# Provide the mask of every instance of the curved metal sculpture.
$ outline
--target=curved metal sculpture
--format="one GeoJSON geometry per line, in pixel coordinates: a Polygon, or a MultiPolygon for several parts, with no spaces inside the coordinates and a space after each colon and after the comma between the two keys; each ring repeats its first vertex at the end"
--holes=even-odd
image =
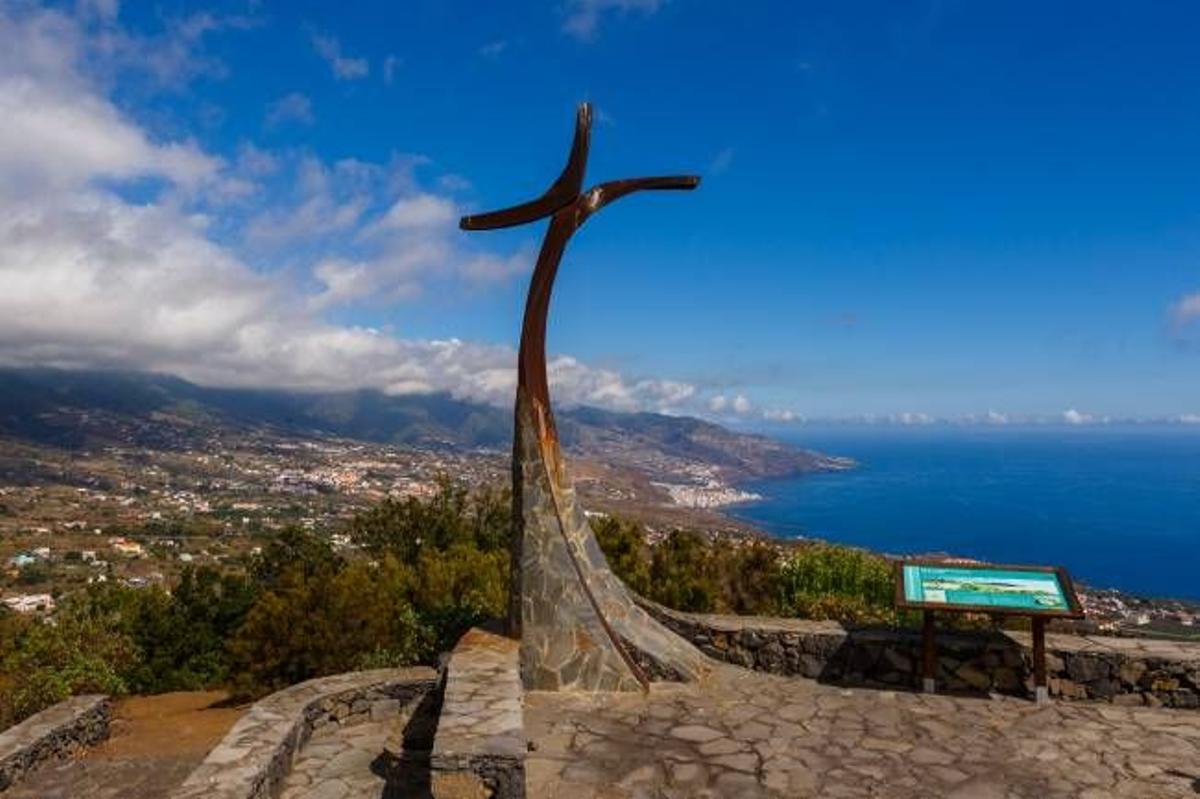
{"type": "Polygon", "coordinates": [[[545,355],[546,326],[553,284],[569,238],[595,213],[613,201],[642,190],[692,190],[700,183],[697,176],[646,177],[605,182],[582,192],[590,141],[591,109],[587,103],[579,105],[573,145],[565,168],[547,192],[537,199],[499,211],[461,218],[460,227],[465,230],[487,230],[521,225],[549,217],[550,221],[529,287],[519,349],[513,461],[514,536],[509,631],[521,639],[522,676],[527,689],[637,690],[655,679],[694,680],[704,674],[704,658],[696,649],[654,620],[636,604],[621,581],[611,572],[579,504],[565,468],[550,402],[545,355]]]}

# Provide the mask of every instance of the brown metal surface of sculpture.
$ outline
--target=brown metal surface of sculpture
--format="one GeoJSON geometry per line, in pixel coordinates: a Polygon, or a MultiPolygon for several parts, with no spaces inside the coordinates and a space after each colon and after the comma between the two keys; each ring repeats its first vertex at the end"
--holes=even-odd
{"type": "Polygon", "coordinates": [[[553,284],[569,238],[590,216],[617,199],[641,190],[694,189],[700,181],[696,176],[647,177],[609,181],[582,192],[590,141],[591,109],[587,103],[578,108],[575,135],[567,165],[549,190],[538,199],[500,211],[464,217],[459,224],[465,230],[488,230],[525,224],[549,217],[550,221],[530,284],[519,347],[513,462],[515,534],[509,619],[509,634],[520,637],[523,681],[530,689],[635,690],[656,679],[693,680],[704,674],[704,658],[696,649],[651,618],[633,600],[625,586],[611,572],[578,502],[565,468],[550,402],[545,353],[546,326],[553,284]]]}

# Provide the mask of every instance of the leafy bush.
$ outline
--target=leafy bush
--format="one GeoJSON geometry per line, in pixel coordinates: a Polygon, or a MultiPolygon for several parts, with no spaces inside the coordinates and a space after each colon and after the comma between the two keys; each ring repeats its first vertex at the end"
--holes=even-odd
{"type": "Polygon", "coordinates": [[[86,600],[64,602],[52,622],[6,614],[0,621],[0,643],[3,647],[0,657],[0,686],[0,729],[48,706],[79,693],[123,694],[129,689],[124,676],[136,660],[136,649],[129,637],[122,632],[120,623],[108,609],[98,607],[86,600]]]}
{"type": "Polygon", "coordinates": [[[341,558],[317,535],[291,529],[270,542],[250,566],[254,583],[262,592],[247,614],[232,643],[234,681],[243,694],[258,694],[312,677],[357,668],[427,662],[452,645],[471,626],[506,612],[512,527],[508,492],[489,490],[473,492],[442,479],[439,492],[428,500],[387,500],[356,517],[349,525],[350,537],[372,560],[341,558]]]}
{"type": "Polygon", "coordinates": [[[421,552],[431,549],[445,551],[454,545],[470,545],[483,552],[507,551],[512,538],[511,495],[508,490],[483,489],[475,493],[442,477],[436,494],[426,501],[411,497],[400,500],[388,499],[354,519],[350,526],[350,533],[354,541],[372,554],[379,555],[390,553],[405,563],[414,563],[421,552]]]}
{"type": "Polygon", "coordinates": [[[379,565],[358,561],[343,566],[308,574],[300,563],[279,573],[276,585],[262,594],[251,608],[231,644],[238,690],[245,695],[261,694],[317,676],[352,670],[369,659],[384,660],[390,665],[410,664],[432,655],[428,634],[407,600],[412,574],[389,556],[379,565]]]}
{"type": "Polygon", "coordinates": [[[780,570],[781,602],[784,612],[790,615],[820,619],[834,619],[852,622],[895,622],[894,577],[888,562],[882,557],[860,550],[825,544],[807,544],[796,549],[782,562],[780,570]]]}
{"type": "Polygon", "coordinates": [[[611,568],[631,590],[648,598],[651,594],[650,552],[643,528],[635,522],[628,522],[606,515],[592,519],[591,525],[598,542],[611,568]]]}
{"type": "Polygon", "coordinates": [[[676,530],[652,547],[646,544],[644,531],[638,524],[604,518],[593,521],[593,528],[614,572],[634,591],[658,603],[681,611],[730,613],[748,615],[780,615],[837,620],[854,623],[877,622],[895,623],[897,619],[893,606],[893,576],[886,559],[863,551],[827,544],[807,544],[784,550],[767,541],[719,539],[711,541],[697,532],[676,530]]]}
{"type": "Polygon", "coordinates": [[[711,542],[697,531],[674,530],[653,548],[646,544],[644,531],[640,525],[605,517],[593,521],[593,529],[613,571],[635,592],[663,605],[684,611],[750,614],[771,614],[779,612],[779,556],[776,548],[764,542],[749,540],[735,542],[723,539],[711,542]]]}
{"type": "Polygon", "coordinates": [[[204,566],[198,569],[185,569],[178,584],[170,595],[157,588],[125,592],[134,599],[129,631],[139,650],[139,662],[130,675],[130,687],[138,693],[154,693],[176,690],[195,690],[225,683],[230,677],[231,659],[226,642],[234,635],[257,597],[258,588],[241,575],[220,573],[204,566]]]}
{"type": "Polygon", "coordinates": [[[695,612],[711,612],[719,609],[719,583],[717,577],[717,566],[712,550],[703,536],[691,531],[673,531],[667,538],[652,549],[650,569],[650,598],[665,605],[679,610],[695,612]]]}

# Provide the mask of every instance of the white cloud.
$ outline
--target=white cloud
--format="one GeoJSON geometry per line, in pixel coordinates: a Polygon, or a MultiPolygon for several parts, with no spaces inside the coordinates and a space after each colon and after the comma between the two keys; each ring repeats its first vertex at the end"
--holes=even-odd
{"type": "Polygon", "coordinates": [[[207,155],[191,141],[157,141],[128,119],[106,98],[97,94],[75,69],[85,51],[83,31],[70,19],[56,12],[41,11],[0,16],[0,119],[0,168],[8,188],[23,192],[72,187],[93,179],[125,179],[161,176],[182,185],[194,186],[215,176],[221,161],[207,155]]]}
{"type": "Polygon", "coordinates": [[[339,80],[357,80],[369,76],[369,64],[365,58],[353,58],[343,56],[340,41],[335,37],[314,32],[311,37],[313,46],[318,55],[329,64],[335,77],[339,80]]]}
{"type": "Polygon", "coordinates": [[[471,282],[480,283],[492,283],[499,282],[528,273],[536,257],[536,252],[530,249],[523,248],[506,257],[488,253],[482,253],[463,262],[459,270],[461,274],[471,282]]]}
{"type": "Polygon", "coordinates": [[[507,50],[508,46],[508,41],[503,39],[486,43],[479,48],[479,54],[487,58],[497,58],[507,50]]]}
{"type": "Polygon", "coordinates": [[[563,22],[563,31],[580,40],[590,40],[595,37],[602,17],[611,12],[624,15],[632,11],[637,11],[647,15],[653,14],[664,4],[666,0],[568,0],[566,6],[566,16],[563,22]]]}
{"type": "Polygon", "coordinates": [[[898,424],[912,426],[921,426],[933,424],[936,420],[929,414],[917,412],[903,412],[895,415],[894,419],[898,424]]]}
{"type": "Polygon", "coordinates": [[[119,0],[77,0],[77,9],[82,17],[94,16],[105,21],[111,21],[117,18],[119,11],[119,0]]]}
{"type": "Polygon", "coordinates": [[[385,84],[390,85],[393,83],[396,71],[400,65],[400,59],[393,54],[388,54],[384,60],[383,65],[383,75],[385,84]]]}
{"type": "Polygon", "coordinates": [[[445,198],[423,193],[408,197],[404,197],[396,201],[373,228],[373,232],[402,231],[443,226],[455,223],[459,214],[454,204],[445,198]]]}
{"type": "Polygon", "coordinates": [[[269,127],[276,127],[289,122],[294,122],[305,125],[312,125],[315,121],[311,100],[301,92],[292,92],[268,104],[264,123],[269,127]]]}
{"type": "Polygon", "coordinates": [[[450,192],[463,192],[468,191],[473,188],[472,183],[466,178],[460,175],[453,173],[448,173],[438,177],[438,186],[445,191],[450,192]]]}
{"type": "Polygon", "coordinates": [[[1063,422],[1070,425],[1081,425],[1093,423],[1096,419],[1092,415],[1081,412],[1073,408],[1070,408],[1063,412],[1062,417],[1063,422]]]}
{"type": "Polygon", "coordinates": [[[726,147],[719,152],[714,158],[710,164],[708,172],[713,175],[720,175],[728,171],[733,162],[734,150],[732,147],[726,147]]]}
{"type": "Polygon", "coordinates": [[[742,394],[738,394],[732,397],[728,397],[722,394],[718,394],[709,398],[707,404],[708,410],[714,413],[730,413],[738,415],[746,415],[753,409],[753,405],[747,397],[742,394]]]}
{"type": "Polygon", "coordinates": [[[763,419],[767,421],[789,423],[803,421],[803,417],[791,410],[785,409],[765,409],[762,414],[763,419]]]}
{"type": "Polygon", "coordinates": [[[268,151],[260,148],[250,142],[243,142],[239,145],[236,166],[239,173],[255,177],[264,177],[274,174],[279,168],[279,160],[275,155],[268,151]]]}
{"type": "Polygon", "coordinates": [[[357,229],[373,200],[371,181],[383,172],[382,168],[347,158],[329,166],[312,155],[300,155],[289,162],[290,196],[282,198],[247,220],[243,230],[243,240],[258,252],[315,240],[336,233],[350,233],[357,229]]]}
{"type": "Polygon", "coordinates": [[[1200,319],[1200,292],[1184,296],[1171,306],[1171,316],[1174,323],[1177,327],[1182,327],[1200,319]]]}
{"type": "Polygon", "coordinates": [[[985,423],[993,425],[1008,425],[1010,420],[1008,415],[994,410],[988,410],[984,417],[985,423]]]}
{"type": "Polygon", "coordinates": [[[101,177],[126,178],[161,176],[182,184],[191,185],[213,176],[220,161],[206,155],[189,142],[153,143],[143,131],[131,124],[108,102],[67,87],[59,87],[35,80],[14,76],[0,82],[0,117],[5,121],[0,127],[0,166],[7,178],[28,185],[34,184],[73,185],[82,180],[101,177]]]}

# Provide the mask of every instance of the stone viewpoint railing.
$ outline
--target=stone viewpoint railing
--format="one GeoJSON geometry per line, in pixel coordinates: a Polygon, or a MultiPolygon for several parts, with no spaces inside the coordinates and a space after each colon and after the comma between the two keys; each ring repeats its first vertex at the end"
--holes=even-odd
{"type": "Polygon", "coordinates": [[[108,737],[111,708],[108,697],[100,695],[85,695],[70,698],[47,709],[0,733],[0,791],[4,791],[46,760],[67,757],[108,737]]]}
{"type": "Polygon", "coordinates": [[[268,799],[276,795],[297,754],[307,743],[313,731],[329,724],[348,725],[364,720],[399,714],[436,689],[438,674],[429,667],[356,672],[311,680],[279,691],[255,703],[172,795],[174,799],[268,799]]]}
{"type": "MultiPolygon", "coordinates": [[[[798,675],[838,684],[905,687],[918,685],[916,670],[920,661],[920,635],[915,631],[849,629],[836,622],[681,613],[642,599],[642,607],[710,657],[756,670],[783,675],[798,675]]],[[[1047,670],[1050,694],[1060,698],[1200,709],[1200,644],[1133,638],[1047,634],[1047,670]]],[[[971,633],[939,633],[938,690],[1024,695],[1032,694],[1031,636],[1021,632],[971,633]]]]}

